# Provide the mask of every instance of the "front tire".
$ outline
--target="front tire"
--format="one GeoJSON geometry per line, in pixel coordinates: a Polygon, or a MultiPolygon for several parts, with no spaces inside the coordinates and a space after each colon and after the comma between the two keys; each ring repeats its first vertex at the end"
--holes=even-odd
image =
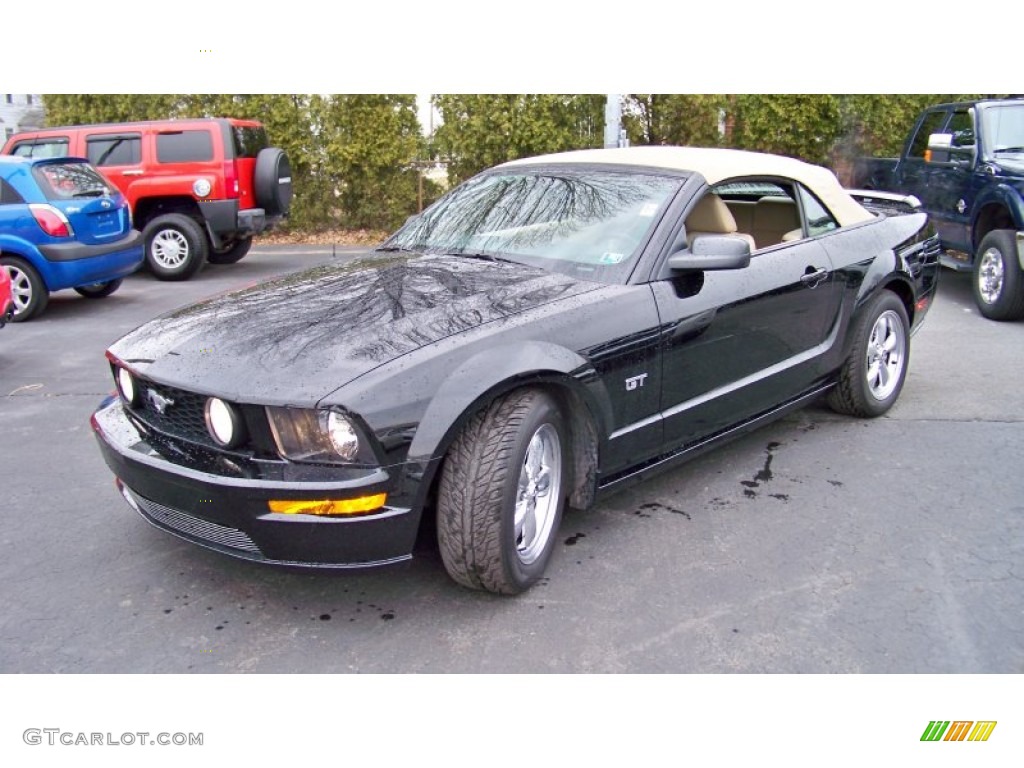
{"type": "Polygon", "coordinates": [[[184,214],[166,214],[149,221],[144,230],[146,261],[151,271],[159,280],[176,281],[187,280],[196,274],[203,266],[207,259],[209,248],[208,242],[202,229],[196,221],[184,214]]]}
{"type": "Polygon", "coordinates": [[[2,256],[0,260],[0,265],[7,270],[11,283],[11,289],[14,308],[12,322],[25,322],[42,313],[48,304],[49,296],[48,288],[39,273],[27,262],[20,258],[11,256],[2,256]]]}
{"type": "Polygon", "coordinates": [[[464,586],[502,594],[519,594],[541,579],[553,551],[568,488],[565,425],[558,406],[550,396],[539,390],[520,390],[500,399],[474,415],[452,445],[442,470],[437,505],[438,538],[444,566],[453,579],[464,586]]]}
{"type": "Polygon", "coordinates": [[[96,299],[100,299],[109,296],[118,290],[122,283],[122,279],[116,279],[110,281],[75,287],[74,289],[77,293],[85,298],[96,299]]]}
{"type": "Polygon", "coordinates": [[[853,327],[853,345],[849,355],[841,368],[836,386],[828,394],[828,404],[837,412],[862,418],[882,416],[895,404],[901,392],[907,373],[910,349],[909,322],[906,310],[901,300],[892,291],[884,290],[868,303],[853,327]]]}
{"type": "Polygon", "coordinates": [[[1024,317],[1024,277],[1018,259],[1014,232],[1010,230],[994,230],[986,235],[982,240],[975,258],[972,285],[975,301],[982,315],[987,318],[1000,321],[1015,320],[1024,317]]]}

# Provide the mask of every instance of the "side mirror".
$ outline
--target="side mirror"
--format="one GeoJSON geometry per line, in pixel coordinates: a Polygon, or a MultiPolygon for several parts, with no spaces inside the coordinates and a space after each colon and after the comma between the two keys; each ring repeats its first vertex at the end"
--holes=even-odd
{"type": "Polygon", "coordinates": [[[685,271],[732,270],[745,268],[749,265],[751,256],[750,244],[746,238],[725,234],[720,235],[702,235],[695,238],[693,245],[690,249],[681,251],[670,256],[667,263],[671,271],[685,271]]]}
{"type": "Polygon", "coordinates": [[[929,135],[928,142],[928,146],[924,158],[926,162],[949,162],[950,158],[950,151],[953,144],[953,134],[934,133],[929,135]]]}

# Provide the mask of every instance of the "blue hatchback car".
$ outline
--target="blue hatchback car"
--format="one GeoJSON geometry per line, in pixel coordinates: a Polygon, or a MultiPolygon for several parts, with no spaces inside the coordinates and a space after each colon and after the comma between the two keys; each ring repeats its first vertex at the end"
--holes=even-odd
{"type": "Polygon", "coordinates": [[[40,159],[0,156],[0,262],[10,276],[15,322],[26,321],[44,311],[50,292],[71,288],[87,298],[104,298],[117,290],[123,278],[137,269],[145,258],[142,235],[133,229],[127,200],[84,159],[67,157],[40,159]]]}

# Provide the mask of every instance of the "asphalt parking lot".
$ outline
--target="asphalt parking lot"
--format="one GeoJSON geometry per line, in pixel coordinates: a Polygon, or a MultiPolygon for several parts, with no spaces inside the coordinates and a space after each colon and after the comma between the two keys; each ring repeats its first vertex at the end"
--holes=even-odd
{"type": "Polygon", "coordinates": [[[102,351],[119,336],[162,311],[291,270],[356,256],[358,248],[259,248],[237,266],[209,268],[187,284],[159,283],[147,274],[134,275],[108,300],[88,301],[71,292],[56,294],[40,319],[0,330],[0,428],[5,519],[0,576],[7,596],[0,620],[0,672],[593,672],[701,672],[1024,673],[1024,386],[1024,323],[992,323],[974,311],[967,277],[944,271],[935,307],[912,345],[910,374],[900,402],[887,416],[870,422],[840,418],[823,407],[808,408],[667,474],[612,497],[588,513],[567,516],[547,578],[527,594],[509,599],[464,590],[449,580],[437,555],[427,549],[409,564],[378,571],[311,573],[263,567],[214,554],[150,527],[121,500],[92,437],[88,417],[112,385],[102,351]]]}

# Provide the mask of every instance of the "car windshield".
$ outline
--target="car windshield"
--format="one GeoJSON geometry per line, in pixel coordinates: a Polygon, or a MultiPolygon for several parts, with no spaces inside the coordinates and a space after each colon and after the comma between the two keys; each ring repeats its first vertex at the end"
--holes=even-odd
{"type": "Polygon", "coordinates": [[[1017,105],[995,106],[986,109],[983,123],[985,132],[985,145],[994,153],[1024,153],[1024,103],[1017,105]]]}
{"type": "Polygon", "coordinates": [[[90,165],[80,162],[69,162],[65,163],[49,163],[35,166],[33,173],[48,200],[65,200],[75,198],[98,197],[110,194],[108,183],[90,165]]]}
{"type": "Polygon", "coordinates": [[[608,282],[623,282],[628,276],[639,250],[683,179],[632,172],[542,168],[538,170],[502,170],[479,176],[460,186],[409,222],[381,247],[385,250],[404,249],[432,253],[458,254],[478,258],[503,259],[608,282]]]}

